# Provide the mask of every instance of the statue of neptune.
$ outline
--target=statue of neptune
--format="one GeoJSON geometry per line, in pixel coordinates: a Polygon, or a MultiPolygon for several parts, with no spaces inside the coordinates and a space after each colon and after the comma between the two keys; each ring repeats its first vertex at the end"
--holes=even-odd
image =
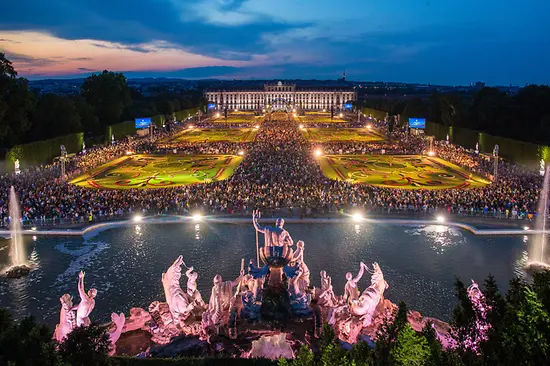
{"type": "Polygon", "coordinates": [[[261,227],[258,223],[259,212],[254,210],[253,215],[253,224],[257,232],[264,234],[265,242],[265,247],[273,246],[277,246],[281,247],[286,245],[291,246],[293,245],[293,241],[289,233],[283,228],[284,224],[284,219],[280,218],[276,218],[276,224],[274,227],[268,226],[261,227]]]}

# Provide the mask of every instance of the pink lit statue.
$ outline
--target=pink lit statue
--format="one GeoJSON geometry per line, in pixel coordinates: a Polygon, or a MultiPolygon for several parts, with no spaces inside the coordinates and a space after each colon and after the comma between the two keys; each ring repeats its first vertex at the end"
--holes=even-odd
{"type": "Polygon", "coordinates": [[[120,337],[122,333],[123,328],[125,324],[125,317],[124,313],[117,314],[112,312],[111,319],[114,325],[116,326],[114,330],[107,333],[109,337],[110,343],[111,345],[109,353],[110,355],[114,355],[116,352],[116,343],[120,337]]]}
{"type": "Polygon", "coordinates": [[[59,343],[63,342],[66,337],[76,326],[76,318],[75,313],[73,310],[72,297],[68,294],[64,294],[60,299],[61,304],[60,317],[59,322],[56,326],[53,337],[59,343]]]}
{"type": "MultiPolygon", "coordinates": [[[[188,293],[183,291],[180,286],[181,271],[181,267],[183,264],[183,257],[180,255],[169,268],[167,272],[162,274],[162,281],[165,294],[166,302],[168,305],[175,324],[178,324],[186,319],[194,308],[193,299],[188,293]]],[[[195,288],[194,292],[198,292],[195,288]]]]}
{"type": "MultiPolygon", "coordinates": [[[[388,288],[388,284],[384,279],[383,274],[378,264],[375,262],[373,265],[373,269],[371,279],[371,285],[360,295],[358,299],[353,299],[349,302],[350,310],[354,315],[362,316],[363,326],[366,327],[370,325],[372,321],[372,318],[380,301],[383,297],[384,291],[388,288]]],[[[364,264],[365,269],[369,269],[364,264]]]]}
{"type": "Polygon", "coordinates": [[[84,287],[84,281],[85,273],[81,270],[79,274],[78,286],[78,290],[81,300],[81,301],[77,306],[73,307],[73,310],[76,310],[76,326],[86,326],[90,325],[89,315],[93,310],[95,306],[95,298],[97,294],[97,290],[95,288],[91,288],[86,294],[84,287]]]}

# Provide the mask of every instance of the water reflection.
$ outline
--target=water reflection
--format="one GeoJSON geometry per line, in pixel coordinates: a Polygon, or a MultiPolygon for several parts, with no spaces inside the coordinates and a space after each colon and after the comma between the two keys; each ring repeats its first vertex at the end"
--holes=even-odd
{"type": "MultiPolygon", "coordinates": [[[[131,307],[147,308],[152,301],[163,300],[161,276],[178,255],[183,255],[187,266],[193,266],[199,275],[198,287],[204,297],[208,298],[212,285],[212,279],[217,273],[228,279],[234,279],[239,275],[241,258],[256,260],[255,232],[251,226],[207,223],[203,222],[166,225],[150,225],[142,224],[101,232],[90,241],[79,238],[38,238],[31,252],[30,259],[37,267],[27,279],[14,283],[0,276],[0,306],[16,309],[19,315],[32,314],[52,326],[57,322],[60,297],[66,292],[77,298],[77,277],[80,270],[86,271],[86,286],[98,288],[98,293],[92,319],[101,323],[109,320],[110,312],[128,312],[131,307]]],[[[453,285],[455,275],[466,281],[473,279],[481,283],[491,272],[504,292],[511,277],[522,272],[521,259],[526,256],[526,246],[521,237],[476,237],[469,233],[441,225],[431,225],[423,227],[406,227],[349,223],[320,225],[307,224],[285,225],[295,241],[305,241],[305,259],[311,272],[312,286],[320,286],[319,272],[324,269],[332,278],[335,294],[341,295],[344,289],[346,271],[357,272],[360,260],[370,264],[375,261],[379,263],[390,286],[385,295],[393,301],[405,300],[410,307],[427,315],[448,319],[455,303],[453,285]]],[[[1,249],[7,243],[0,241],[0,266],[8,252],[1,249]]],[[[368,286],[370,280],[367,273],[359,284],[361,290],[368,286]]],[[[264,238],[260,235],[260,246],[264,238]]]]}

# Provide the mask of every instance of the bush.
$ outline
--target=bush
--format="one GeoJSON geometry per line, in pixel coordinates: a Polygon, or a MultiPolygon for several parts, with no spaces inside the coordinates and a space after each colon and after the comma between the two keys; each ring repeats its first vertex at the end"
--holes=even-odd
{"type": "Polygon", "coordinates": [[[13,171],[15,160],[19,159],[21,169],[27,168],[34,165],[39,165],[51,162],[54,157],[60,156],[60,146],[64,145],[68,153],[76,153],[81,151],[84,135],[83,133],[75,133],[46,140],[29,143],[27,144],[17,145],[11,148],[6,155],[6,167],[7,171],[13,171]]]}

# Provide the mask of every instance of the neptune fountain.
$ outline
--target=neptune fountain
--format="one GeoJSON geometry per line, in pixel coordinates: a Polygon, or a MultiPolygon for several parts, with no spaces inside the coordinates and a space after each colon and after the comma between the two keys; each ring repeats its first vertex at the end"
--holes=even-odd
{"type": "MultiPolygon", "coordinates": [[[[375,340],[379,326],[396,312],[397,306],[383,297],[388,286],[380,266],[375,262],[370,266],[361,262],[357,276],[347,273],[344,295],[335,294],[330,275],[325,271],[320,272],[320,287],[311,286],[311,273],[306,263],[305,244],[301,239],[295,242],[284,226],[284,219],[277,219],[275,226],[260,226],[256,211],[252,220],[256,231],[264,236],[264,244],[259,250],[260,264],[250,259],[245,269],[245,259],[241,259],[239,275],[226,281],[218,274],[214,276],[209,298],[204,300],[197,286],[198,273],[184,262],[184,256],[178,256],[161,277],[164,299],[152,302],[148,309],[132,308],[128,318],[122,313],[111,313],[112,322],[107,325],[112,355],[136,341],[132,337],[138,332],[148,339],[145,355],[155,356],[167,349],[173,349],[175,344],[192,340],[208,349],[242,357],[293,357],[295,351],[304,343],[316,348],[323,321],[330,324],[341,341],[352,344],[360,340],[375,340]],[[365,273],[371,274],[370,284],[360,291],[361,281],[365,273]],[[185,274],[186,286],[182,288],[181,281],[185,274]]],[[[93,288],[86,292],[84,285],[84,272],[79,273],[77,287],[81,302],[74,307],[70,293],[60,297],[61,306],[59,322],[53,337],[60,343],[77,327],[91,323],[89,317],[95,305],[97,291],[93,288]]],[[[421,329],[429,320],[433,325],[439,338],[445,346],[453,346],[449,342],[450,326],[436,319],[424,318],[419,313],[411,312],[408,319],[413,327],[421,329]]],[[[469,292],[478,299],[479,292],[474,285],[469,292]]]]}

